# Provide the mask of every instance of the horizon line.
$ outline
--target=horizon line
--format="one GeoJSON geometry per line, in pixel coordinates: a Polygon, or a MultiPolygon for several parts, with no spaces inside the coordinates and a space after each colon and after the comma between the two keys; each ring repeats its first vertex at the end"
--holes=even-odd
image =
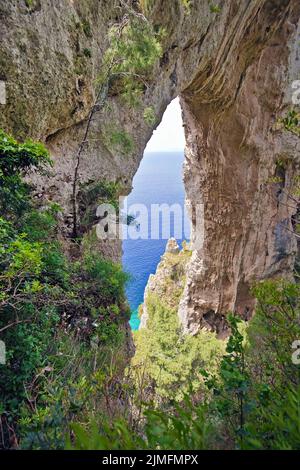
{"type": "Polygon", "coordinates": [[[165,153],[176,152],[174,151],[179,152],[184,152],[185,149],[179,148],[175,148],[173,149],[154,150],[149,150],[145,149],[144,152],[145,153],[165,153]]]}

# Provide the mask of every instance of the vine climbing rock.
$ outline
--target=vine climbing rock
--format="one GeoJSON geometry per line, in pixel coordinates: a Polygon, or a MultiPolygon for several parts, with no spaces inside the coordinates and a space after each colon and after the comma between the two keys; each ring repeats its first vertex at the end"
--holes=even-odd
{"type": "MultiPolygon", "coordinates": [[[[185,123],[186,142],[184,180],[192,225],[192,242],[198,239],[186,269],[186,281],[179,307],[179,317],[186,332],[194,333],[207,324],[223,329],[223,316],[231,309],[248,318],[254,309],[251,287],[255,281],[276,276],[291,277],[297,249],[292,220],[297,208],[288,204],[287,195],[293,191],[294,177],[299,174],[300,152],[299,137],[277,125],[293,106],[294,83],[300,79],[300,38],[299,34],[300,2],[296,0],[223,0],[217,10],[206,0],[190,2],[189,12],[182,2],[154,0],[148,16],[153,26],[158,24],[167,32],[161,38],[162,56],[149,72],[139,106],[135,107],[125,104],[116,87],[108,93],[107,105],[94,113],[88,142],[81,156],[77,177],[79,191],[87,190],[100,180],[119,182],[127,194],[141,160],[145,147],[169,103],[179,94],[185,123]],[[109,137],[113,127],[121,135],[130,136],[130,151],[115,145],[109,137]],[[269,184],[279,172],[279,161],[282,165],[281,183],[269,184]],[[145,120],[144,112],[151,105],[155,120],[145,120]]],[[[40,2],[39,9],[29,10],[24,1],[12,2],[0,0],[0,79],[6,83],[6,105],[0,105],[0,126],[17,138],[30,137],[45,141],[54,160],[52,176],[33,180],[45,199],[58,202],[63,208],[64,214],[61,224],[61,233],[66,238],[70,235],[72,208],[72,185],[76,152],[86,129],[86,122],[95,98],[95,85],[108,41],[108,29],[118,18],[120,10],[113,10],[113,2],[94,0],[83,2],[60,0],[54,9],[51,2],[40,2]],[[78,28],[78,24],[90,25],[88,29],[78,28]],[[80,76],[80,94],[76,84],[80,76]]],[[[111,249],[111,242],[103,243],[100,248],[106,256],[121,256],[121,242],[111,249]]]]}

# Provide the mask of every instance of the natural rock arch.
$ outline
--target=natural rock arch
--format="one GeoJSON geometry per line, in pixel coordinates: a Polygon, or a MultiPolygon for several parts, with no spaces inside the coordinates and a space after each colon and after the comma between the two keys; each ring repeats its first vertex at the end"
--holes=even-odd
{"type": "MultiPolygon", "coordinates": [[[[151,22],[165,26],[168,34],[164,41],[164,53],[143,99],[144,106],[152,105],[157,116],[157,126],[169,102],[178,94],[181,98],[187,138],[185,175],[184,179],[193,221],[200,202],[204,217],[194,228],[194,236],[201,234],[203,245],[194,251],[188,271],[187,283],[179,312],[185,331],[196,332],[201,325],[224,325],[216,320],[230,309],[249,316],[254,304],[248,289],[254,280],[279,275],[291,275],[296,249],[295,237],[285,228],[291,228],[292,209],[286,207],[286,195],[299,162],[299,147],[296,137],[276,129],[276,121],[291,105],[291,83],[299,77],[298,51],[300,6],[297,0],[270,1],[262,0],[222,1],[220,13],[213,12],[207,0],[191,1],[191,12],[187,12],[179,1],[155,0],[151,15],[151,22]],[[279,158],[285,161],[284,187],[272,189],[266,183],[276,172],[276,163],[279,158]]],[[[0,125],[17,137],[26,135],[45,140],[55,161],[55,171],[51,181],[37,182],[44,197],[56,200],[64,207],[65,213],[61,228],[67,236],[69,230],[74,156],[93,97],[94,81],[100,67],[108,24],[115,16],[118,3],[92,0],[86,2],[61,0],[53,7],[52,2],[43,1],[38,9],[29,12],[24,1],[7,2],[0,0],[0,17],[5,15],[5,23],[1,29],[1,51],[0,78],[7,83],[8,104],[2,110],[0,125]],[[89,34],[77,27],[84,22],[89,25],[89,34]],[[82,50],[90,49],[90,57],[83,57],[82,50]]],[[[87,184],[101,179],[118,180],[129,188],[153,128],[145,123],[141,110],[124,107],[118,96],[111,96],[107,107],[100,112],[93,123],[89,151],[85,153],[79,172],[80,182],[87,184]],[[129,156],[109,148],[105,143],[106,126],[115,121],[133,137],[135,151],[129,156]]],[[[102,247],[112,257],[118,257],[121,248],[118,244],[112,248],[102,247]]]]}

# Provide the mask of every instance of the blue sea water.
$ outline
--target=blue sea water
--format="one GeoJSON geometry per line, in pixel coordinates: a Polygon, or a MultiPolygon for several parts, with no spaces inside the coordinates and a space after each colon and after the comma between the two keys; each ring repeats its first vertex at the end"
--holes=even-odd
{"type": "MultiPolygon", "coordinates": [[[[132,312],[130,323],[132,330],[138,329],[140,321],[137,310],[139,305],[143,302],[144,290],[150,274],[155,272],[161,256],[164,253],[168,237],[164,231],[170,229],[170,236],[175,236],[179,244],[185,239],[189,239],[189,222],[185,224],[183,218],[177,221],[172,215],[170,225],[167,219],[163,220],[160,216],[160,239],[150,239],[151,229],[151,224],[158,223],[157,218],[153,221],[149,215],[148,222],[148,239],[127,239],[123,241],[123,267],[132,276],[127,286],[127,296],[132,312]]],[[[135,204],[144,204],[150,210],[151,204],[180,204],[182,211],[185,211],[185,192],[182,177],[182,167],[184,159],[183,152],[161,152],[159,153],[145,153],[142,161],[133,181],[133,189],[126,201],[129,213],[139,215],[136,211],[131,212],[129,207],[135,204]]],[[[138,232],[139,225],[129,228],[138,232]]],[[[142,219],[137,218],[137,223],[142,219]]]]}

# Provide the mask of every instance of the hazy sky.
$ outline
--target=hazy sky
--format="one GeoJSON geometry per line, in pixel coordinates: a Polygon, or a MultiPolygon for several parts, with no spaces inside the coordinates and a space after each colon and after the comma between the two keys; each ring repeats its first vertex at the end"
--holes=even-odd
{"type": "Polygon", "coordinates": [[[165,151],[182,150],[184,149],[185,143],[184,130],[182,126],[182,121],[181,110],[178,97],[172,101],[168,107],[165,112],[161,123],[154,133],[147,146],[145,151],[150,152],[165,151]]]}

